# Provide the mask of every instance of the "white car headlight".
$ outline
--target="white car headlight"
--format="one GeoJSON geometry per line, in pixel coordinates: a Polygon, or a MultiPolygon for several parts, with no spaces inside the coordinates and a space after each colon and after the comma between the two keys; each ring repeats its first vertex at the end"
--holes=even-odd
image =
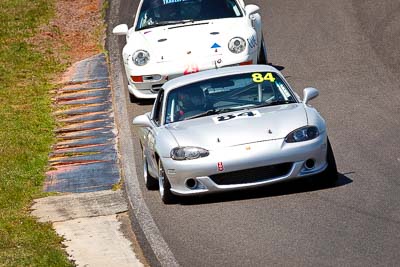
{"type": "Polygon", "coordinates": [[[319,136],[319,131],[317,127],[313,126],[307,126],[295,130],[286,136],[285,141],[288,143],[300,142],[314,139],[319,136]]]}
{"type": "Polygon", "coordinates": [[[208,156],[209,155],[209,151],[205,149],[197,147],[177,147],[173,149],[172,149],[170,155],[171,153],[171,158],[175,160],[190,160],[208,156]]]}
{"type": "Polygon", "coordinates": [[[240,37],[234,37],[229,41],[228,46],[229,50],[233,53],[238,54],[244,51],[246,47],[246,43],[244,39],[240,37]]]}
{"type": "Polygon", "coordinates": [[[147,64],[150,59],[150,55],[147,51],[143,50],[138,50],[133,54],[132,59],[133,63],[138,66],[143,66],[147,64]]]}

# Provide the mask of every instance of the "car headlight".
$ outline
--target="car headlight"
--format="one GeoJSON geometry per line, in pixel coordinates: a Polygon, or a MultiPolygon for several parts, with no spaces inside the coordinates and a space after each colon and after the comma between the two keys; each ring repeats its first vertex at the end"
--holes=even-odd
{"type": "Polygon", "coordinates": [[[229,41],[228,46],[229,50],[233,53],[238,54],[244,51],[246,47],[246,43],[244,39],[240,37],[234,37],[229,41]]]}
{"type": "Polygon", "coordinates": [[[205,149],[197,147],[177,147],[173,149],[172,149],[170,155],[171,153],[171,158],[175,160],[190,160],[208,156],[209,155],[209,151],[205,149]]]}
{"type": "Polygon", "coordinates": [[[143,66],[147,64],[147,63],[150,59],[150,55],[147,51],[143,50],[138,50],[133,54],[132,59],[133,63],[138,66],[143,66]]]}
{"type": "Polygon", "coordinates": [[[285,141],[288,143],[300,142],[304,141],[311,140],[319,136],[319,131],[317,127],[313,126],[307,126],[295,130],[286,136],[285,141]]]}

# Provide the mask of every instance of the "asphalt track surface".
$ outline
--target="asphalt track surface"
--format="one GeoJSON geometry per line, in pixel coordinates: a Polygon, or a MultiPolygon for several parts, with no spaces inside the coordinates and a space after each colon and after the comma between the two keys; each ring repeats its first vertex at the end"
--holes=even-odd
{"type": "MultiPolygon", "coordinates": [[[[159,230],[178,263],[184,266],[217,266],[323,265],[396,266],[400,261],[400,110],[400,1],[330,0],[281,0],[277,1],[247,1],[261,7],[269,60],[283,72],[300,96],[304,87],[311,86],[320,89],[320,96],[311,102],[327,120],[330,138],[341,177],[337,185],[329,188],[322,188],[307,180],[258,189],[193,199],[182,204],[166,206],[162,204],[157,191],[146,191],[142,182],[141,155],[137,140],[133,138],[134,161],[142,195],[159,230]]],[[[139,1],[121,1],[119,15],[110,19],[110,27],[124,22],[132,26],[132,17],[139,1]]],[[[133,117],[150,110],[152,102],[139,104],[127,104],[129,123],[133,117]]],[[[121,49],[125,41],[120,37],[119,44],[121,49]]]]}

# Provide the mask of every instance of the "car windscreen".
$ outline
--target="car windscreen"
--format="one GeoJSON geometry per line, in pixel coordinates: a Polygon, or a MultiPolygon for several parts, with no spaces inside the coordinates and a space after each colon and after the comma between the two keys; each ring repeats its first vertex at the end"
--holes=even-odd
{"type": "Polygon", "coordinates": [[[208,20],[212,19],[229,18],[241,17],[242,15],[241,9],[235,0],[144,0],[139,15],[136,27],[136,31],[159,26],[177,24],[183,22],[208,20]]]}
{"type": "Polygon", "coordinates": [[[281,77],[276,72],[257,72],[253,73],[238,74],[209,79],[179,87],[169,92],[166,103],[165,122],[166,124],[195,118],[234,111],[243,109],[286,104],[297,103],[297,100],[281,77]]]}

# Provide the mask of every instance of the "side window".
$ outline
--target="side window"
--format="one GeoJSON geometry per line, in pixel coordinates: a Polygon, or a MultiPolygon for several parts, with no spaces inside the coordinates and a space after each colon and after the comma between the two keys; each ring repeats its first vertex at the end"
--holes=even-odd
{"type": "Polygon", "coordinates": [[[155,103],[153,117],[153,121],[158,125],[160,125],[162,116],[162,107],[164,95],[164,90],[160,91],[158,95],[155,103]]]}

